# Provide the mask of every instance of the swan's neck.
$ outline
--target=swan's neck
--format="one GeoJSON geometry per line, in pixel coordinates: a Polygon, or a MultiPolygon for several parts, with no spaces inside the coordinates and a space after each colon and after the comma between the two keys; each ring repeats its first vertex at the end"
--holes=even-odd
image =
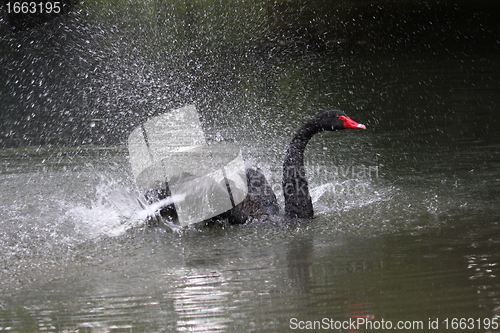
{"type": "Polygon", "coordinates": [[[304,164],[304,154],[308,141],[317,133],[321,131],[320,127],[315,126],[311,120],[298,130],[291,142],[284,159],[283,168],[283,179],[282,183],[285,201],[285,213],[288,217],[295,218],[312,218],[314,214],[313,210],[312,201],[309,193],[308,184],[306,178],[304,164]]]}

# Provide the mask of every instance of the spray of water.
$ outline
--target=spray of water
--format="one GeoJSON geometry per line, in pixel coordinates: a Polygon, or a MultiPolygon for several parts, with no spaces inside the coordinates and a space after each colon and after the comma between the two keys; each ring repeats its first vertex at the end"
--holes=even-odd
{"type": "MultiPolygon", "coordinates": [[[[162,207],[172,204],[175,200],[180,201],[185,197],[182,194],[174,197],[170,197],[166,199],[150,204],[146,202],[142,195],[135,193],[128,188],[121,187],[115,183],[111,182],[105,182],[98,185],[96,189],[96,196],[89,206],[80,203],[75,205],[66,212],[66,216],[74,223],[76,231],[81,235],[89,239],[97,239],[105,236],[110,237],[116,237],[121,236],[129,230],[134,229],[145,228],[149,218],[159,218],[159,212],[162,207]]],[[[162,222],[172,230],[178,230],[179,226],[167,221],[162,222]]]]}

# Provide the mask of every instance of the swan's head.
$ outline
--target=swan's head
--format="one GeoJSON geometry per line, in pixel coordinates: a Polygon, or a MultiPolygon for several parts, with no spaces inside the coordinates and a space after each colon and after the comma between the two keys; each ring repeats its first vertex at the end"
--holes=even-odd
{"type": "Polygon", "coordinates": [[[327,131],[334,131],[346,129],[366,129],[366,126],[362,124],[356,122],[347,116],[343,111],[337,110],[330,110],[332,111],[327,111],[318,115],[315,120],[315,123],[319,125],[322,130],[327,131]]]}

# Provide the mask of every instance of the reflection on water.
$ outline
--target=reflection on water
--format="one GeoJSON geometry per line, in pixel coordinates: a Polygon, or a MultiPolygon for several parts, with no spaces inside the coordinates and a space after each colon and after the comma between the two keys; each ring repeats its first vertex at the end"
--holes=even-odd
{"type": "Polygon", "coordinates": [[[232,296],[229,290],[224,291],[220,288],[222,284],[216,272],[211,275],[187,276],[185,278],[186,283],[180,286],[173,296],[175,310],[178,315],[177,328],[179,332],[220,332],[227,330],[227,324],[232,321],[227,316],[227,306],[232,296]]]}
{"type": "MultiPolygon", "coordinates": [[[[207,49],[196,47],[190,33],[215,44],[211,31],[179,30],[184,39],[174,41],[160,10],[157,19],[141,10],[125,20],[147,22],[137,27],[119,20],[113,10],[95,14],[99,4],[91,4],[88,15],[78,11],[58,23],[66,29],[47,36],[48,47],[28,31],[1,40],[1,45],[16,46],[10,53],[2,49],[8,84],[2,86],[2,147],[0,151],[0,292],[0,330],[12,331],[93,332],[290,332],[291,320],[312,321],[326,318],[338,321],[360,318],[427,322],[436,318],[441,326],[446,318],[500,318],[499,243],[500,122],[498,116],[500,77],[497,54],[467,52],[427,51],[412,53],[374,49],[333,49],[292,52],[288,43],[279,51],[255,46],[250,53],[236,47],[207,49]],[[146,118],[192,102],[199,107],[208,142],[225,141],[242,147],[244,158],[261,166],[276,193],[281,196],[281,162],[293,130],[317,111],[338,107],[368,126],[366,132],[321,133],[312,140],[306,153],[306,162],[317,218],[308,221],[216,228],[193,228],[173,233],[145,230],[140,206],[134,206],[139,195],[122,140],[146,118]],[[137,49],[136,44],[153,45],[148,52],[137,49]],[[74,148],[60,146],[63,141],[74,148]]],[[[203,20],[191,11],[177,12],[183,23],[203,20]]],[[[38,31],[52,31],[49,25],[38,31]]]]}

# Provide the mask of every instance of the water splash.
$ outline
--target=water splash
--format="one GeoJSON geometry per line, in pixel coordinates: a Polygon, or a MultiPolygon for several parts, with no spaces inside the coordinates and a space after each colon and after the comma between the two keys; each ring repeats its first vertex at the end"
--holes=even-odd
{"type": "Polygon", "coordinates": [[[322,184],[311,189],[311,198],[317,209],[316,209],[318,213],[326,213],[334,211],[345,211],[370,205],[374,203],[388,200],[388,190],[390,193],[391,188],[378,188],[368,181],[358,182],[360,181],[345,180],[344,181],[330,182],[322,184]]]}
{"type": "MultiPolygon", "coordinates": [[[[147,203],[142,196],[133,192],[129,188],[120,187],[110,182],[106,182],[98,185],[96,189],[96,199],[89,205],[91,206],[79,204],[67,211],[66,216],[72,220],[78,233],[90,239],[97,239],[105,236],[112,237],[118,237],[124,235],[128,230],[140,228],[145,228],[148,218],[158,216],[160,209],[165,206],[171,204],[176,200],[183,200],[182,195],[175,198],[168,198],[151,204],[147,203]]],[[[179,226],[163,221],[169,227],[173,230],[177,230],[179,226]]]]}

